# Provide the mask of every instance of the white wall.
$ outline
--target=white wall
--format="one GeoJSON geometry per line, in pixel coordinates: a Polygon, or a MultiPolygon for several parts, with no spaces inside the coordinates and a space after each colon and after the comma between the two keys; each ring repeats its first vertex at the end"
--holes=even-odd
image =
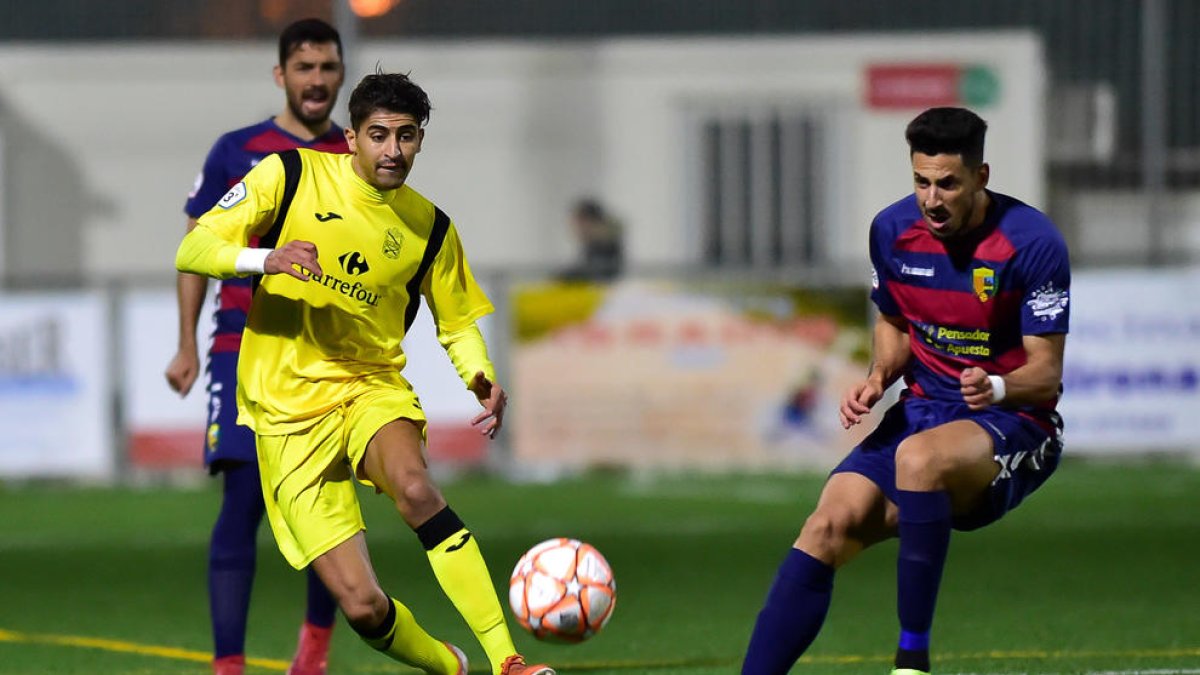
{"type": "Polygon", "coordinates": [[[1150,239],[1152,227],[1160,232],[1162,249],[1173,259],[1182,257],[1191,261],[1200,260],[1200,191],[1174,191],[1163,196],[1158,206],[1161,220],[1148,225],[1150,209],[1147,197],[1138,190],[1078,191],[1065,206],[1080,230],[1072,254],[1103,260],[1144,260],[1152,248],[1150,239]]]}
{"type": "MultiPolygon", "coordinates": [[[[845,160],[840,170],[853,181],[840,194],[829,226],[841,261],[865,260],[865,229],[875,211],[911,189],[903,127],[917,111],[881,112],[862,108],[863,67],[886,61],[958,63],[989,66],[1001,80],[1000,102],[978,111],[991,125],[988,148],[995,187],[1038,205],[1043,203],[1042,57],[1038,41],[1026,33],[945,36],[847,36],[832,38],[625,40],[597,42],[366,42],[358,63],[411,73],[430,93],[435,109],[411,183],[442,206],[459,223],[475,266],[558,265],[572,255],[566,209],[581,194],[597,194],[625,219],[633,263],[686,263],[692,234],[686,224],[684,123],[690,102],[777,100],[836,106],[847,132],[836,140],[845,160]]],[[[12,273],[170,273],[172,256],[183,226],[182,204],[209,146],[219,133],[269,117],[280,109],[283,98],[270,79],[275,47],[270,43],[70,47],[20,46],[0,48],[0,128],[6,139],[6,269],[12,273]]],[[[352,80],[342,93],[337,120],[343,123],[352,80]]]]}
{"type": "Polygon", "coordinates": [[[685,156],[680,122],[687,100],[803,102],[839,108],[849,133],[837,140],[844,145],[845,173],[853,183],[842,192],[828,229],[836,256],[842,261],[866,261],[866,231],[875,212],[911,190],[911,171],[903,128],[920,111],[882,112],[864,108],[863,71],[869,65],[894,61],[972,64],[991,67],[1000,79],[1002,92],[997,105],[977,110],[991,124],[986,155],[993,166],[994,186],[1036,205],[1043,204],[1043,109],[1044,67],[1039,43],[1032,34],[1008,33],[1001,34],[884,36],[792,37],[745,39],[620,41],[601,46],[604,137],[618,144],[624,156],[605,162],[605,192],[619,205],[634,205],[635,255],[644,260],[679,262],[684,214],[680,173],[673,165],[685,156]]]}

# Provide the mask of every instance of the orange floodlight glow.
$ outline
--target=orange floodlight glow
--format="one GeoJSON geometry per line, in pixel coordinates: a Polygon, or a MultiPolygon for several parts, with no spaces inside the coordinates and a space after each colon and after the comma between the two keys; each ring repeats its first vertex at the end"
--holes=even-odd
{"type": "Polygon", "coordinates": [[[371,18],[381,16],[385,14],[398,4],[400,0],[349,0],[349,4],[352,11],[358,16],[362,18],[371,18]]]}

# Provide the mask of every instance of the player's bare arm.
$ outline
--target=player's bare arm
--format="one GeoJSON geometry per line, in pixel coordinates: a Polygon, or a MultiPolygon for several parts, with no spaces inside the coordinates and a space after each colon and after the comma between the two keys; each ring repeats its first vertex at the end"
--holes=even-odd
{"type": "Polygon", "coordinates": [[[318,253],[316,246],[311,242],[295,240],[288,242],[281,247],[273,250],[266,256],[264,264],[264,274],[287,274],[303,281],[307,281],[311,275],[319,276],[323,274],[320,266],[317,261],[318,253]]]}
{"type": "Polygon", "coordinates": [[[867,377],[850,388],[843,396],[839,410],[839,415],[842,426],[847,429],[861,422],[863,417],[883,395],[887,388],[900,377],[911,356],[908,331],[908,322],[903,317],[880,314],[875,321],[872,362],[867,377]]]}
{"type": "MultiPolygon", "coordinates": [[[[196,331],[199,315],[207,289],[208,282],[205,276],[179,272],[177,276],[177,303],[179,315],[179,331],[177,352],[168,365],[165,376],[171,389],[183,396],[187,395],[198,376],[199,368],[199,361],[196,331]]],[[[187,218],[186,232],[190,232],[197,226],[196,218],[187,218]]]]}
{"type": "Polygon", "coordinates": [[[1002,376],[989,376],[983,369],[975,367],[965,369],[959,377],[964,400],[972,410],[979,410],[997,403],[1008,405],[1032,405],[1046,402],[1058,395],[1062,379],[1066,334],[1023,335],[1023,344],[1027,359],[1024,365],[1002,376]],[[1001,393],[992,377],[1001,379],[1001,393]]]}
{"type": "Polygon", "coordinates": [[[480,433],[493,439],[502,427],[504,413],[507,403],[507,394],[499,384],[488,379],[482,371],[477,371],[469,387],[485,410],[472,419],[472,425],[480,428],[480,433]]]}

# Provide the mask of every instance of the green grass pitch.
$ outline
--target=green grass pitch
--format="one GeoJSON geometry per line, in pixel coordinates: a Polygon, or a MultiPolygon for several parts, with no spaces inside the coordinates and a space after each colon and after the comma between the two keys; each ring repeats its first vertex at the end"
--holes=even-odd
{"type": "MultiPolygon", "coordinates": [[[[1200,470],[1176,462],[1125,465],[1067,462],[1043,489],[997,525],[953,539],[934,630],[935,673],[942,674],[1200,673],[1200,470]]],[[[481,541],[504,605],[510,567],[527,547],[550,536],[573,536],[596,544],[615,569],[619,600],[612,621],[602,634],[581,646],[541,645],[512,624],[520,648],[532,658],[550,661],[563,673],[691,675],[734,674],[760,603],[781,558],[818,494],[822,476],[709,476],[690,474],[641,478],[604,476],[574,479],[546,486],[516,486],[476,477],[445,484],[444,493],[481,541]]],[[[209,636],[205,567],[207,538],[220,498],[215,480],[203,489],[84,489],[41,486],[0,486],[0,674],[89,673],[115,674],[208,673],[209,636]]],[[[888,673],[895,637],[894,542],[868,551],[838,575],[826,628],[794,674],[888,673]]],[[[372,555],[384,587],[407,603],[432,633],[464,646],[481,674],[484,654],[436,585],[419,544],[383,498],[362,492],[372,555]]],[[[248,641],[251,673],[283,672],[303,613],[303,578],[284,564],[263,526],[248,641]]],[[[344,623],[338,623],[330,665],[331,673],[409,672],[362,645],[344,623]]]]}

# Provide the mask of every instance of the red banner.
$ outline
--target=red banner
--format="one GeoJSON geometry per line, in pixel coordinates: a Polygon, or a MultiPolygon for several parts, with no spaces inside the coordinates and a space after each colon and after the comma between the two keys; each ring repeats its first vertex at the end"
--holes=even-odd
{"type": "Polygon", "coordinates": [[[865,94],[867,107],[879,109],[921,109],[933,107],[960,105],[960,82],[962,68],[958,65],[936,65],[893,64],[868,66],[866,73],[866,85],[865,94]]]}

